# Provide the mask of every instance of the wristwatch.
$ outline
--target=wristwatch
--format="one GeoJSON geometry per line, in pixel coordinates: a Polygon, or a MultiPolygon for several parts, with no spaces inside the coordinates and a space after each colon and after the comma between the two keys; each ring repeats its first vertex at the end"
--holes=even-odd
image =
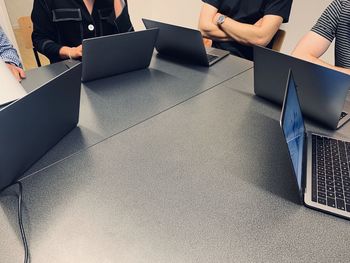
{"type": "Polygon", "coordinates": [[[226,18],[226,16],[224,15],[220,15],[217,20],[218,21],[216,21],[218,25],[222,25],[224,22],[226,18]]]}

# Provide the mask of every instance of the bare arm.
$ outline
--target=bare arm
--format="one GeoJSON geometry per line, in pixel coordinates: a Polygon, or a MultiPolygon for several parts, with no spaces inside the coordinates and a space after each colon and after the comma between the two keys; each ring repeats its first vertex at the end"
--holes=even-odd
{"type": "Polygon", "coordinates": [[[208,38],[213,40],[226,41],[232,40],[228,35],[213,22],[213,20],[218,11],[218,9],[206,3],[204,3],[202,7],[199,20],[199,24],[198,26],[203,36],[203,37],[208,38]]]}
{"type": "Polygon", "coordinates": [[[312,62],[323,66],[329,68],[348,74],[350,74],[350,69],[343,68],[334,66],[321,60],[320,57],[326,52],[329,47],[331,43],[330,41],[318,34],[314,32],[310,31],[301,39],[292,53],[292,55],[298,58],[312,62]]]}
{"type": "MultiPolygon", "coordinates": [[[[223,31],[233,39],[238,42],[245,45],[252,45],[267,46],[271,41],[281,25],[283,21],[282,17],[275,15],[265,15],[263,18],[253,25],[241,23],[234,20],[230,18],[226,18],[224,23],[220,27],[223,31]]],[[[214,17],[214,21],[217,21],[217,19],[220,14],[218,14],[214,17]]]]}
{"type": "Polygon", "coordinates": [[[199,29],[204,37],[214,40],[225,41],[230,41],[234,40],[242,44],[249,45],[259,45],[266,46],[272,39],[278,30],[283,21],[282,17],[273,15],[267,15],[262,18],[253,25],[238,22],[230,18],[226,18],[224,23],[219,26],[215,23],[220,15],[218,9],[204,2],[200,15],[199,24],[199,29]]]}

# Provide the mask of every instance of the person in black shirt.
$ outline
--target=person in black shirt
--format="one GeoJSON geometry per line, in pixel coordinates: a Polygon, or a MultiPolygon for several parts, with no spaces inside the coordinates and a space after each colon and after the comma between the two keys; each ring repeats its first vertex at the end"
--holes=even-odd
{"type": "Polygon", "coordinates": [[[273,38],[282,23],[288,22],[292,3],[292,0],[201,0],[204,2],[202,8],[199,21],[199,28],[205,38],[213,39],[213,47],[224,49],[229,51],[233,54],[248,59],[253,60],[253,54],[252,45],[266,46],[271,48],[273,38]]]}
{"type": "Polygon", "coordinates": [[[131,31],[133,30],[128,11],[127,0],[34,0],[32,13],[33,29],[32,39],[34,47],[41,53],[48,57],[51,63],[54,63],[68,58],[75,59],[79,59],[82,55],[82,48],[81,44],[83,39],[131,31]]]}

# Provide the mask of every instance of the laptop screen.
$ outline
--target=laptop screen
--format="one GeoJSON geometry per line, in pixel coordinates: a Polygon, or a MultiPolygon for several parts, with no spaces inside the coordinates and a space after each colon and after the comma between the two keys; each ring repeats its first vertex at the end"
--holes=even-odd
{"type": "Polygon", "coordinates": [[[282,112],[281,124],[283,131],[288,147],[299,189],[302,191],[302,173],[303,149],[305,138],[305,132],[304,121],[300,106],[295,83],[292,75],[290,70],[290,72],[288,80],[287,89],[284,101],[282,112]]]}
{"type": "Polygon", "coordinates": [[[1,108],[18,99],[24,97],[27,93],[23,87],[21,85],[10,72],[5,63],[5,62],[0,59],[0,80],[1,84],[0,91],[0,108],[1,108]]]}

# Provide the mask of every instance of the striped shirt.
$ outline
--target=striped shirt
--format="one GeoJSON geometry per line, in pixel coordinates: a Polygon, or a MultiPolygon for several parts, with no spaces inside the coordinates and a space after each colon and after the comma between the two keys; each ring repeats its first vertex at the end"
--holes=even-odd
{"type": "Polygon", "coordinates": [[[22,67],[18,54],[16,50],[10,42],[6,35],[1,27],[0,28],[0,58],[7,63],[10,63],[15,65],[18,67],[22,67]]]}
{"type": "Polygon", "coordinates": [[[346,68],[350,68],[350,0],[334,0],[327,8],[312,29],[312,31],[320,35],[325,38],[331,42],[335,39],[335,66],[346,68]]]}

